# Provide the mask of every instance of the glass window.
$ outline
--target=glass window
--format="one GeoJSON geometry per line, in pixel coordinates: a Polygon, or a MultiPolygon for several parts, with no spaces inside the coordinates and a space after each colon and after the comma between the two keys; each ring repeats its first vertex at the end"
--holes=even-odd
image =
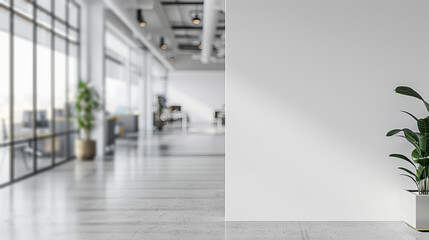
{"type": "Polygon", "coordinates": [[[51,16],[48,14],[40,10],[37,10],[37,19],[38,23],[49,29],[51,29],[51,16]]]}
{"type": "Polygon", "coordinates": [[[3,184],[4,184],[10,181],[10,147],[8,146],[1,146],[0,149],[0,185],[3,184]]]}
{"type": "Polygon", "coordinates": [[[69,112],[70,116],[69,117],[69,130],[72,131],[77,130],[77,126],[76,121],[74,117],[76,116],[76,112],[74,107],[75,105],[75,101],[77,94],[78,80],[79,82],[78,73],[78,48],[76,45],[70,44],[69,47],[69,81],[68,92],[69,112]]]}
{"type": "Polygon", "coordinates": [[[11,181],[10,172],[14,173],[13,179],[20,178],[36,172],[37,170],[52,166],[52,160],[59,162],[67,159],[74,147],[71,142],[76,136],[76,132],[69,129],[76,128],[67,112],[73,112],[73,108],[67,105],[68,101],[70,105],[74,104],[78,76],[79,58],[78,19],[80,15],[80,7],[74,2],[66,9],[66,0],[39,0],[35,2],[27,0],[14,0],[14,29],[12,41],[14,47],[11,51],[9,0],[0,0],[0,65],[2,69],[0,73],[0,79],[3,79],[0,91],[0,185],[11,181]],[[54,34],[51,28],[53,17],[50,13],[52,9],[51,3],[55,5],[54,34]],[[37,19],[34,21],[33,10],[34,3],[38,4],[37,11],[37,19]],[[69,10],[70,23],[66,22],[67,10],[69,10]],[[65,42],[67,37],[73,40],[70,42],[65,42]],[[37,168],[36,170],[34,165],[36,159],[37,168]],[[68,37],[65,32],[71,32],[68,37]],[[9,60],[13,59],[13,66],[9,60]],[[70,51],[67,56],[67,47],[70,51]],[[38,26],[34,29],[36,21],[38,26]],[[12,169],[11,159],[14,164],[12,169]],[[13,76],[9,71],[13,70],[13,76]],[[14,115],[10,114],[12,109],[14,115]],[[35,35],[38,39],[33,39],[35,35]],[[13,144],[9,143],[13,139],[13,144]]]}
{"type": "Polygon", "coordinates": [[[0,0],[0,4],[5,4],[3,5],[9,6],[9,0],[0,0]]]}
{"type": "Polygon", "coordinates": [[[70,1],[69,8],[69,22],[70,26],[75,27],[73,28],[77,28],[79,27],[78,24],[79,24],[78,19],[78,9],[76,5],[70,1]]]}
{"type": "MultiPolygon", "coordinates": [[[[55,37],[55,55],[54,53],[55,61],[54,67],[55,71],[54,86],[55,92],[54,96],[55,106],[54,112],[55,128],[55,133],[58,134],[58,133],[62,134],[67,131],[66,100],[66,53],[65,55],[66,42],[62,39],[58,37],[55,37]]],[[[59,162],[65,159],[66,155],[65,146],[66,144],[64,135],[56,139],[55,144],[58,144],[59,146],[55,148],[55,161],[59,162]]]]}
{"type": "Polygon", "coordinates": [[[54,139],[54,147],[53,151],[55,152],[55,163],[57,164],[63,162],[67,160],[68,149],[67,144],[67,135],[65,134],[59,134],[61,135],[56,135],[56,137],[54,139]]]}
{"type": "Polygon", "coordinates": [[[69,28],[68,36],[69,40],[73,42],[79,41],[78,40],[78,32],[74,30],[70,29],[69,28]]]}
{"type": "Polygon", "coordinates": [[[14,114],[13,118],[14,136],[15,141],[19,141],[19,144],[14,144],[15,178],[18,178],[33,172],[33,149],[31,140],[33,136],[33,55],[32,24],[22,18],[15,15],[15,28],[20,30],[14,37],[14,114]]]}
{"type": "Polygon", "coordinates": [[[130,110],[131,114],[137,114],[139,109],[138,108],[138,99],[139,87],[138,83],[140,78],[139,71],[138,67],[136,65],[132,65],[130,87],[130,110]]]}
{"type": "Polygon", "coordinates": [[[105,38],[106,49],[110,50],[109,51],[109,52],[113,52],[114,54],[119,56],[119,58],[125,59],[129,59],[130,48],[120,39],[114,34],[109,31],[106,31],[105,38]]]}
{"type": "MultiPolygon", "coordinates": [[[[0,79],[2,79],[2,86],[0,89],[0,144],[4,144],[9,142],[10,136],[10,93],[9,95],[10,87],[10,56],[9,52],[10,48],[9,20],[9,13],[0,7],[0,66],[2,66],[2,71],[0,71],[0,79]]],[[[7,144],[6,146],[0,147],[0,184],[8,183],[10,179],[10,148],[7,144]]]]}
{"type": "Polygon", "coordinates": [[[54,0],[55,2],[55,16],[63,20],[67,19],[66,18],[66,0],[54,0]]]}
{"type": "Polygon", "coordinates": [[[10,54],[9,56],[10,48],[9,20],[7,12],[3,9],[0,8],[0,52],[3,54],[0,54],[0,66],[2,66],[2,71],[0,71],[0,79],[3,79],[2,83],[2,87],[0,89],[0,121],[1,127],[0,131],[1,133],[0,140],[0,144],[2,143],[9,142],[9,136],[10,132],[9,128],[10,112],[10,96],[9,92],[10,88],[10,54]]]}
{"type": "Polygon", "coordinates": [[[110,115],[128,114],[127,86],[127,82],[124,77],[124,66],[121,64],[116,62],[109,59],[106,59],[106,110],[110,115]]]}
{"type": "Polygon", "coordinates": [[[65,24],[59,21],[55,21],[54,25],[55,31],[61,35],[62,36],[66,36],[66,28],[65,24]]]}
{"type": "Polygon", "coordinates": [[[68,155],[70,157],[74,157],[75,155],[75,141],[78,137],[78,133],[70,133],[68,137],[69,138],[68,143],[69,145],[68,150],[69,148],[68,155]]]}
{"type": "Polygon", "coordinates": [[[14,0],[14,9],[20,12],[20,13],[24,13],[25,15],[33,17],[32,16],[32,4],[30,4],[30,2],[26,0],[14,0]]]}
{"type": "Polygon", "coordinates": [[[48,137],[52,135],[51,126],[52,128],[52,107],[51,68],[51,36],[50,32],[42,28],[38,28],[37,31],[37,87],[36,85],[37,107],[36,119],[37,135],[38,141],[37,141],[38,169],[42,169],[50,166],[52,162],[51,160],[52,152],[51,139],[48,137]]]}
{"type": "Polygon", "coordinates": [[[37,0],[37,4],[43,8],[49,11],[51,10],[51,1],[53,0],[37,0]]]}

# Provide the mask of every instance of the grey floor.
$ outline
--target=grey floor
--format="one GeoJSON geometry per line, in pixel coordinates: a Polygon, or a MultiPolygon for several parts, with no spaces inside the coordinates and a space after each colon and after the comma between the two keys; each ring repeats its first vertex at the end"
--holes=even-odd
{"type": "Polygon", "coordinates": [[[176,239],[293,239],[379,239],[429,239],[429,234],[417,232],[398,222],[224,222],[224,134],[210,134],[206,132],[194,132],[186,135],[167,133],[139,140],[131,138],[118,141],[115,157],[91,162],[74,161],[15,184],[10,187],[0,189],[0,239],[40,239],[47,240],[75,239],[102,240],[115,239],[176,239]]]}

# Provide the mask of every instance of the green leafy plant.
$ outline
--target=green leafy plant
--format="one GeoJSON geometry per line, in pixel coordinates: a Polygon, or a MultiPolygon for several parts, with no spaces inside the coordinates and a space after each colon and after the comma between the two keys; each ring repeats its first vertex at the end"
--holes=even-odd
{"type": "MultiPolygon", "coordinates": [[[[411,179],[415,184],[420,195],[429,195],[429,116],[425,118],[419,119],[412,114],[406,111],[401,111],[410,116],[416,121],[419,132],[415,132],[407,128],[399,129],[393,129],[387,133],[387,137],[394,136],[398,136],[403,138],[409,142],[414,148],[411,154],[411,159],[401,154],[390,154],[389,157],[397,158],[405,161],[412,166],[412,171],[404,167],[398,167],[399,170],[403,171],[402,175],[411,179]]],[[[399,94],[416,98],[422,101],[429,113],[429,104],[415,91],[411,88],[403,86],[399,86],[394,91],[399,94]]]]}
{"type": "Polygon", "coordinates": [[[78,92],[75,105],[76,111],[76,117],[79,130],[83,130],[84,136],[85,139],[89,140],[90,136],[89,133],[92,128],[94,124],[94,117],[93,112],[99,108],[99,96],[97,92],[93,88],[89,87],[87,83],[81,80],[80,80],[78,84],[78,92]]]}

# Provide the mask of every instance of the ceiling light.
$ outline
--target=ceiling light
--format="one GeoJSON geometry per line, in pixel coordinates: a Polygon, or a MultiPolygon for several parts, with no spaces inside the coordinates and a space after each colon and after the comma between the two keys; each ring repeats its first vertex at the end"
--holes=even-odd
{"type": "Polygon", "coordinates": [[[171,57],[167,60],[169,60],[169,62],[173,64],[174,62],[175,64],[176,59],[173,57],[171,57]]]}
{"type": "Polygon", "coordinates": [[[140,9],[138,9],[137,12],[137,19],[139,23],[140,27],[145,27],[147,26],[147,22],[144,19],[143,15],[143,11],[140,9]]]}
{"type": "Polygon", "coordinates": [[[161,37],[160,40],[160,48],[164,50],[168,49],[167,48],[167,46],[164,40],[164,37],[161,37]]]}
{"type": "Polygon", "coordinates": [[[197,16],[199,15],[195,15],[195,16],[192,20],[193,24],[197,25],[201,23],[201,19],[197,16]]]}
{"type": "Polygon", "coordinates": [[[201,42],[198,46],[199,49],[202,50],[202,45],[201,42]]]}

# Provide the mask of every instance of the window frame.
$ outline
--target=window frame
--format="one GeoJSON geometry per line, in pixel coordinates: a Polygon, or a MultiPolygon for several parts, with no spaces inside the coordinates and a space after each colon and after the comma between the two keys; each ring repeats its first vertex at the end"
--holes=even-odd
{"type": "Polygon", "coordinates": [[[56,0],[50,0],[50,11],[38,4],[36,0],[29,0],[28,2],[31,6],[31,13],[25,13],[15,8],[15,0],[9,0],[9,4],[0,1],[0,7],[9,12],[9,83],[9,126],[7,126],[9,132],[8,141],[0,144],[0,148],[9,148],[9,181],[4,183],[0,183],[0,188],[7,186],[13,183],[27,178],[69,161],[75,157],[70,148],[70,140],[80,132],[76,129],[70,129],[69,123],[71,119],[69,95],[70,73],[70,46],[74,45],[77,51],[76,62],[76,80],[80,79],[81,75],[81,42],[82,38],[81,29],[81,24],[82,10],[80,4],[75,0],[64,0],[65,6],[65,17],[64,19],[56,15],[55,10],[55,4],[56,0]],[[15,139],[14,127],[15,121],[14,110],[15,72],[14,74],[15,62],[15,43],[15,18],[18,17],[32,24],[32,45],[33,51],[32,62],[33,66],[32,79],[33,83],[32,96],[32,136],[24,139],[15,139]],[[50,106],[51,116],[50,133],[46,136],[37,136],[37,99],[37,71],[38,66],[37,62],[38,32],[39,27],[50,33],[50,40],[51,60],[50,64],[51,70],[51,86],[50,106]],[[65,87],[64,91],[65,111],[65,131],[55,131],[55,67],[55,37],[65,40],[65,69],[64,73],[65,87]],[[52,150],[51,156],[51,162],[49,166],[44,168],[38,168],[37,148],[37,142],[51,139],[51,150],[55,148],[55,138],[65,137],[65,157],[57,162],[55,151],[52,150]],[[33,163],[33,168],[31,172],[19,177],[15,177],[15,160],[14,145],[24,143],[32,143],[33,153],[31,155],[33,163]],[[73,26],[70,22],[70,8],[72,5],[76,9],[77,26],[73,26]],[[38,11],[51,18],[49,23],[42,23],[38,17],[38,11]],[[65,34],[58,31],[55,27],[56,22],[63,24],[65,27],[65,34]],[[71,29],[76,36],[73,41],[70,31],[71,29]]]}

